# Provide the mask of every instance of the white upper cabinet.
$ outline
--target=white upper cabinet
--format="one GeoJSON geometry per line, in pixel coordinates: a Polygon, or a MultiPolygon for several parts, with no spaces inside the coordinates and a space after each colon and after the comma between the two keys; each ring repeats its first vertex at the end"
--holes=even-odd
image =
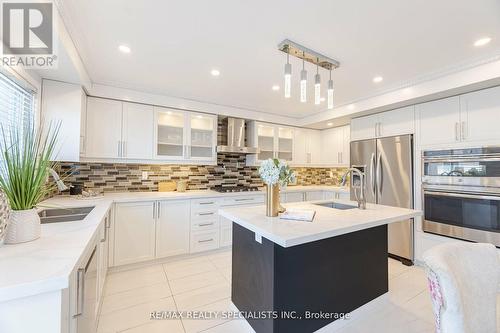
{"type": "Polygon", "coordinates": [[[459,111],[460,105],[458,96],[452,97],[420,104],[416,106],[417,117],[419,124],[419,140],[421,146],[428,146],[453,143],[460,141],[459,124],[460,126],[460,116],[459,111]]]}
{"type": "Polygon", "coordinates": [[[294,128],[294,141],[293,164],[298,165],[317,165],[321,164],[321,130],[316,130],[300,128],[294,128]]]}
{"type": "Polygon", "coordinates": [[[42,83],[41,114],[47,128],[51,124],[54,126],[60,123],[58,143],[54,150],[58,153],[52,159],[56,161],[65,161],[74,162],[80,160],[80,155],[84,155],[85,151],[85,142],[86,100],[86,96],[81,86],[77,85],[44,79],[42,83]]]}
{"type": "Polygon", "coordinates": [[[217,120],[216,116],[200,114],[189,113],[188,129],[189,133],[188,138],[188,155],[189,159],[198,160],[216,160],[217,130],[217,120]]]}
{"type": "Polygon", "coordinates": [[[321,131],[322,143],[321,142],[322,150],[322,155],[321,164],[328,166],[348,166],[350,157],[349,155],[350,137],[350,126],[347,125],[326,130],[321,131]]]}
{"type": "Polygon", "coordinates": [[[85,156],[88,158],[99,158],[112,159],[121,158],[122,148],[122,102],[113,100],[90,97],[87,100],[87,120],[86,143],[85,156]]]}
{"type": "Polygon", "coordinates": [[[375,138],[384,137],[414,133],[414,121],[415,117],[414,112],[414,106],[411,106],[389,111],[378,114],[352,119],[351,124],[351,141],[355,141],[375,138]]]}
{"type": "Polygon", "coordinates": [[[151,130],[154,122],[154,114],[153,107],[147,105],[132,103],[123,103],[123,122],[122,145],[122,157],[129,159],[152,159],[153,155],[153,131],[151,130]]]}
{"type": "Polygon", "coordinates": [[[261,123],[253,121],[247,125],[248,139],[248,144],[253,147],[257,147],[261,150],[258,154],[250,155],[247,158],[250,164],[257,164],[269,158],[278,158],[290,162],[294,160],[294,129],[290,127],[261,123]]]}
{"type": "Polygon", "coordinates": [[[217,120],[216,116],[203,114],[199,114],[158,107],[155,110],[155,158],[163,160],[184,161],[193,161],[216,162],[217,129],[217,120]]]}
{"type": "Polygon", "coordinates": [[[460,136],[463,141],[472,142],[481,142],[497,144],[500,139],[500,130],[498,124],[498,119],[500,116],[500,87],[493,88],[477,91],[466,94],[460,96],[460,136]]]}

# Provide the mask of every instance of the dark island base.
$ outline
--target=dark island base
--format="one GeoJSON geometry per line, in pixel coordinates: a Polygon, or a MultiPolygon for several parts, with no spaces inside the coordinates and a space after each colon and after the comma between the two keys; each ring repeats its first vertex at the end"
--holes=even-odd
{"type": "Polygon", "coordinates": [[[388,292],[387,239],[387,225],[380,226],[326,239],[287,248],[282,247],[264,238],[261,244],[255,241],[255,234],[233,222],[232,271],[232,301],[240,311],[262,316],[263,311],[273,311],[279,315],[287,311],[297,319],[279,317],[274,319],[246,319],[257,333],[280,332],[299,333],[314,332],[338,318],[305,319],[307,313],[347,313],[388,292]]]}

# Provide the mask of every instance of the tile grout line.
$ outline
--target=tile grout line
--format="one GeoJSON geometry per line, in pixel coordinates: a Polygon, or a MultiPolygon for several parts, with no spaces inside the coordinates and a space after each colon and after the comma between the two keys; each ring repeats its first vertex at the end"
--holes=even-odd
{"type": "MultiPolygon", "coordinates": [[[[168,286],[171,293],[173,302],[177,312],[179,312],[179,308],[178,308],[176,300],[174,296],[169,282],[168,275],[165,265],[162,264],[162,269],[164,273],[167,283],[168,286]]],[[[182,320],[182,318],[180,321],[183,331],[186,333],[186,329],[182,320]]]]}

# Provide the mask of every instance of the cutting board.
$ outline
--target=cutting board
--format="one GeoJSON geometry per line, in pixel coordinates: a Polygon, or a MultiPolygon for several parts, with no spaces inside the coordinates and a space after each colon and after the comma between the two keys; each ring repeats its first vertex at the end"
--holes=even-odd
{"type": "Polygon", "coordinates": [[[158,183],[158,191],[161,192],[166,192],[175,191],[177,186],[175,181],[164,181],[158,183]]]}

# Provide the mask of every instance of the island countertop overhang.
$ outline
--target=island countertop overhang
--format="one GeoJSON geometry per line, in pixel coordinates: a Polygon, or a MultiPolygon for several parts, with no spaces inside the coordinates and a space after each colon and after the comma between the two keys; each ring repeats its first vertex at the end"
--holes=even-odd
{"type": "MultiPolygon", "coordinates": [[[[285,204],[285,208],[310,209],[315,210],[316,214],[312,222],[294,221],[281,219],[277,217],[266,217],[265,212],[265,206],[245,206],[219,209],[219,214],[224,217],[253,232],[257,235],[265,238],[283,247],[290,247],[345,234],[378,226],[402,221],[421,216],[422,212],[417,210],[373,204],[367,204],[366,210],[356,209],[343,210],[315,205],[319,203],[324,203],[329,201],[321,201],[293,203],[285,204]]],[[[348,205],[357,205],[355,201],[343,200],[335,200],[335,202],[348,205]]]]}

